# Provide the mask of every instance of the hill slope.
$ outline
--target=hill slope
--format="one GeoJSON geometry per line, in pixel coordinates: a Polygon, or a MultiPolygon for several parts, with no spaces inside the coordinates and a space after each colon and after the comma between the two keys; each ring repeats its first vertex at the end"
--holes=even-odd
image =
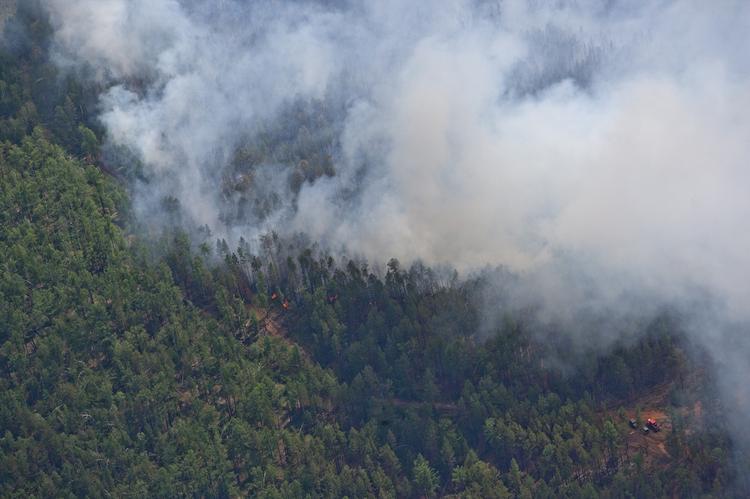
{"type": "Polygon", "coordinates": [[[235,249],[206,235],[201,242],[177,230],[154,239],[125,229],[131,225],[126,188],[97,168],[98,140],[85,105],[95,97],[73,79],[59,77],[45,55],[43,22],[20,52],[2,54],[0,109],[0,493],[4,497],[130,497],[419,497],[440,496],[475,497],[652,497],[729,493],[731,443],[722,431],[691,432],[674,420],[667,445],[672,461],[653,469],[642,468],[642,457],[628,452],[627,419],[606,409],[613,400],[636,400],[667,381],[684,390],[684,374],[693,368],[680,352],[677,333],[666,319],[654,322],[643,341],[573,362],[567,374],[543,365],[553,349],[565,356],[564,345],[545,345],[521,318],[508,316],[487,337],[479,338],[478,281],[444,283],[423,266],[403,269],[393,260],[381,277],[360,262],[337,262],[328,255],[268,236],[255,254],[247,244],[235,249]]]}

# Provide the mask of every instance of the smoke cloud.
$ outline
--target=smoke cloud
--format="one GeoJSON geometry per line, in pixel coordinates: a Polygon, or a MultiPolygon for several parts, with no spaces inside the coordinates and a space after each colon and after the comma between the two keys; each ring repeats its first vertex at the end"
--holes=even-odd
{"type": "Polygon", "coordinates": [[[499,264],[522,277],[513,299],[538,301],[552,320],[573,319],[581,308],[619,316],[649,313],[666,304],[692,311],[690,335],[710,352],[720,367],[720,384],[740,417],[750,417],[750,339],[750,233],[746,229],[750,214],[750,58],[745,47],[750,27],[750,4],[742,0],[631,2],[612,0],[520,1],[308,1],[48,0],[60,65],[86,72],[109,87],[101,99],[101,116],[110,146],[128,147],[143,162],[148,180],[137,189],[137,208],[152,221],[163,196],[175,197],[190,220],[231,241],[273,230],[285,235],[303,232],[326,247],[380,261],[390,257],[469,270],[499,264]],[[696,297],[706,297],[705,311],[695,311],[696,297]]]}

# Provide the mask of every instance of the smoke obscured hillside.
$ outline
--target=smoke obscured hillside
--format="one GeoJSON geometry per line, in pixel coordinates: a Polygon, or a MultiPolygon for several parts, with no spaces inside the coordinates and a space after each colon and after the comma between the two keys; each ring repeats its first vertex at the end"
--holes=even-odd
{"type": "Polygon", "coordinates": [[[287,237],[300,233],[336,254],[353,254],[381,263],[391,257],[471,271],[501,265],[517,277],[512,287],[503,280],[488,288],[487,321],[500,303],[517,308],[537,306],[542,319],[581,343],[611,345],[636,321],[644,320],[666,307],[680,311],[692,341],[711,353],[729,415],[739,423],[749,415],[750,325],[750,236],[744,227],[750,216],[750,114],[750,59],[744,47],[750,24],[750,7],[745,1],[583,2],[468,1],[428,2],[315,2],[227,1],[211,3],[170,0],[47,0],[59,65],[106,86],[99,102],[110,161],[135,157],[142,168],[133,185],[141,220],[157,228],[174,223],[169,207],[189,226],[205,226],[235,247],[240,238],[253,241],[270,230],[287,237]]]}

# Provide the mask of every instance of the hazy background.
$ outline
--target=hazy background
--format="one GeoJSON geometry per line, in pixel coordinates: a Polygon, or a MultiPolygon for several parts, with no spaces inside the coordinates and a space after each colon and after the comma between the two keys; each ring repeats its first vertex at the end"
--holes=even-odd
{"type": "Polygon", "coordinates": [[[126,150],[141,162],[144,174],[134,185],[136,209],[144,223],[157,227],[174,221],[165,214],[165,198],[178,204],[187,224],[206,227],[232,244],[273,230],[284,236],[302,232],[325,248],[382,262],[389,258],[455,267],[465,273],[500,265],[515,277],[487,287],[487,317],[491,321],[498,306],[539,305],[542,318],[580,341],[606,347],[643,319],[666,307],[681,311],[691,340],[712,354],[729,417],[742,426],[750,415],[750,231],[746,230],[750,213],[750,59],[746,40],[750,29],[750,3],[743,0],[623,1],[612,0],[506,1],[311,1],[45,0],[55,29],[55,55],[60,65],[99,81],[106,89],[101,97],[101,121],[107,131],[107,149],[113,157],[126,150]],[[577,327],[577,320],[595,315],[598,327],[577,327]]]}

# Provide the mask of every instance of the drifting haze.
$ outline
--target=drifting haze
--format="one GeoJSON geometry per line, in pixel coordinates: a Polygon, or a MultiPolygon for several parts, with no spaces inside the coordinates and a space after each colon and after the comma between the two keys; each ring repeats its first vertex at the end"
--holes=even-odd
{"type": "Polygon", "coordinates": [[[573,318],[580,307],[618,316],[649,313],[664,305],[686,309],[701,296],[711,303],[691,321],[690,331],[721,367],[720,382],[741,416],[750,416],[750,348],[746,324],[750,324],[750,194],[750,63],[745,40],[750,28],[750,4],[743,0],[634,2],[610,0],[555,1],[357,1],[321,2],[130,0],[46,0],[56,32],[59,64],[87,71],[110,87],[100,101],[109,144],[131,148],[143,162],[149,180],[136,190],[139,210],[153,219],[163,196],[175,196],[191,221],[233,241],[273,230],[285,235],[303,232],[326,247],[381,261],[390,257],[452,265],[465,270],[500,264],[525,277],[514,293],[518,299],[540,301],[552,321],[573,318]],[[221,188],[237,150],[274,123],[287,119],[299,103],[307,103],[324,118],[304,130],[312,139],[324,133],[333,168],[327,174],[310,176],[294,190],[288,181],[296,165],[266,159],[253,166],[253,184],[241,196],[221,188]],[[240,197],[262,200],[265,210],[248,213],[235,208],[240,197]]]}

